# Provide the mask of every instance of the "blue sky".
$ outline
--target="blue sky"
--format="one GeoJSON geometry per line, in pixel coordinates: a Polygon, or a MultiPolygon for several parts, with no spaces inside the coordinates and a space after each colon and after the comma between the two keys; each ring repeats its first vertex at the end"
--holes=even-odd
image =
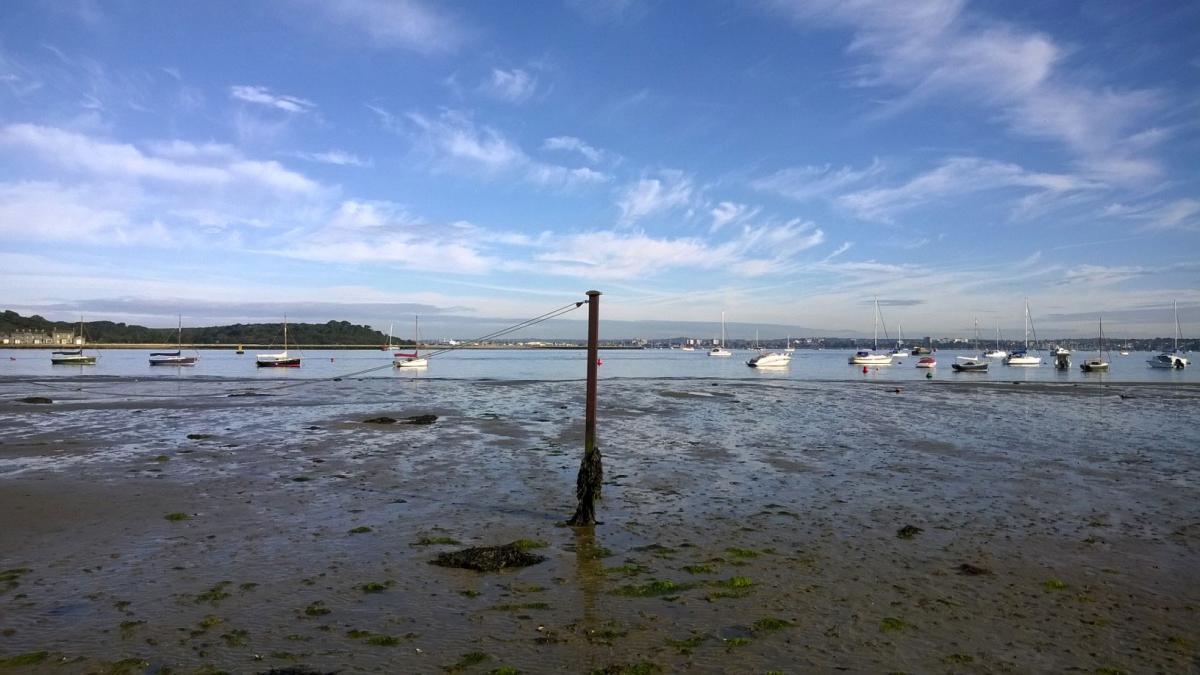
{"type": "Polygon", "coordinates": [[[345,319],[385,327],[419,312],[434,334],[468,335],[492,319],[536,315],[599,287],[615,333],[708,333],[723,309],[738,332],[870,332],[873,296],[906,334],[956,335],[979,323],[1019,332],[1026,295],[1042,334],[1091,334],[1098,311],[1112,335],[1171,335],[1170,302],[1178,298],[1183,322],[1200,323],[1200,6],[1195,3],[1062,2],[1018,3],[829,1],[448,3],[413,0],[278,0],[255,3],[7,2],[0,9],[0,306],[57,318],[85,315],[155,325],[244,321],[345,319]]]}

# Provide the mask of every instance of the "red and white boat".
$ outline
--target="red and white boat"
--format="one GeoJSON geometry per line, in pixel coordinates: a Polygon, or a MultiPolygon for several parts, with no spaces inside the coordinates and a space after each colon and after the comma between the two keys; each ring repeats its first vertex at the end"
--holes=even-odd
{"type": "Polygon", "coordinates": [[[920,368],[932,368],[936,367],[937,363],[933,357],[929,356],[925,356],[918,360],[915,367],[920,368]]]}
{"type": "Polygon", "coordinates": [[[394,357],[393,366],[400,368],[423,368],[428,366],[428,360],[419,356],[419,317],[414,316],[414,342],[413,351],[409,353],[403,352],[395,352],[394,357]]]}

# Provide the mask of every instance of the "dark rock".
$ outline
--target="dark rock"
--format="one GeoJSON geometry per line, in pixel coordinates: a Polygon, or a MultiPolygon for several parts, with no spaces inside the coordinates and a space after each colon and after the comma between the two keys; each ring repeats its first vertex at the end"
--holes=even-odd
{"type": "Polygon", "coordinates": [[[903,539],[912,539],[912,538],[924,531],[921,528],[910,525],[906,525],[897,531],[897,537],[903,539]]]}
{"type": "Polygon", "coordinates": [[[502,546],[476,547],[439,554],[430,564],[447,567],[470,569],[485,572],[497,571],[509,567],[522,567],[537,564],[544,561],[545,557],[527,552],[520,547],[516,541],[502,546]]]}
{"type": "Polygon", "coordinates": [[[53,400],[45,397],[32,396],[20,399],[20,402],[31,404],[49,404],[53,403],[53,400]]]}
{"type": "Polygon", "coordinates": [[[321,427],[313,425],[311,426],[306,427],[307,430],[319,430],[322,428],[321,427]]]}
{"type": "Polygon", "coordinates": [[[363,421],[364,423],[373,424],[394,424],[398,421],[394,418],[389,417],[385,416],[380,417],[368,419],[363,421]]]}
{"type": "Polygon", "coordinates": [[[427,425],[431,424],[437,420],[439,416],[432,414],[423,414],[408,417],[405,421],[406,424],[421,425],[427,425]]]}
{"type": "Polygon", "coordinates": [[[186,438],[192,440],[201,440],[206,439],[211,437],[211,434],[192,433],[187,435],[186,438]]]}
{"type": "Polygon", "coordinates": [[[989,569],[976,566],[969,563],[963,563],[958,566],[958,573],[962,575],[972,576],[987,575],[992,574],[989,569]]]}

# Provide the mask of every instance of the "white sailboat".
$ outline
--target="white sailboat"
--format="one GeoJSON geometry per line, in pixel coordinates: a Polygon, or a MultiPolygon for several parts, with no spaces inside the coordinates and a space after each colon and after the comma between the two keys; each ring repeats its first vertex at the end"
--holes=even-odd
{"type": "Polygon", "coordinates": [[[902,324],[897,324],[897,334],[898,334],[896,346],[891,352],[891,356],[895,358],[901,358],[908,357],[910,354],[907,349],[903,348],[902,335],[902,324]]]}
{"type": "Polygon", "coordinates": [[[852,365],[892,365],[892,355],[876,353],[878,350],[878,330],[881,317],[877,298],[876,297],[874,303],[875,307],[874,324],[873,350],[860,350],[848,358],[848,363],[852,365]]]}
{"type": "Polygon", "coordinates": [[[786,340],[784,352],[791,353],[795,352],[795,348],[791,342],[790,335],[788,335],[786,340]]]}
{"type": "Polygon", "coordinates": [[[1028,300],[1026,297],[1025,304],[1025,332],[1024,347],[1016,349],[1003,360],[1004,364],[1010,366],[1039,366],[1041,363],[1041,357],[1033,356],[1028,354],[1029,342],[1029,335],[1032,324],[1028,300]]]}
{"type": "Polygon", "coordinates": [[[715,346],[708,352],[708,356],[713,357],[728,357],[732,356],[732,352],[725,348],[726,341],[725,326],[725,313],[721,312],[721,335],[720,344],[715,346]]]}
{"type": "Polygon", "coordinates": [[[1099,319],[1099,339],[1096,359],[1088,359],[1081,363],[1081,369],[1085,372],[1101,372],[1108,371],[1110,364],[1103,359],[1103,338],[1102,315],[1099,319]]]}
{"type": "Polygon", "coordinates": [[[409,353],[401,352],[395,352],[394,357],[393,366],[403,368],[423,368],[428,366],[427,359],[419,357],[419,345],[420,341],[419,332],[419,318],[414,314],[414,344],[413,351],[409,353]]]}
{"type": "Polygon", "coordinates": [[[1153,368],[1168,369],[1182,369],[1190,365],[1190,361],[1183,352],[1179,351],[1179,341],[1181,338],[1181,333],[1178,315],[1177,302],[1173,301],[1176,332],[1174,344],[1174,348],[1172,352],[1163,352],[1146,362],[1153,368]]]}
{"type": "Polygon", "coordinates": [[[995,348],[985,351],[983,355],[985,358],[998,359],[1002,359],[1008,356],[1008,353],[1004,350],[1000,350],[1000,330],[997,321],[996,326],[996,339],[995,348]]]}
{"type": "Polygon", "coordinates": [[[398,348],[393,342],[393,331],[394,323],[389,323],[389,329],[386,343],[381,347],[381,351],[390,351],[394,350],[398,348]]]}
{"type": "Polygon", "coordinates": [[[283,319],[283,351],[272,354],[260,354],[256,355],[256,367],[293,367],[298,368],[301,364],[301,358],[290,356],[288,352],[288,339],[286,314],[283,319]]]}

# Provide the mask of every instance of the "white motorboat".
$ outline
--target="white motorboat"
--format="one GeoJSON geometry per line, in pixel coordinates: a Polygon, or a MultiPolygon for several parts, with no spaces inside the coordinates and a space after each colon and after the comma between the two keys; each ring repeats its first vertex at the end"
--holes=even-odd
{"type": "Polygon", "coordinates": [[[732,356],[732,352],[725,348],[726,341],[725,326],[725,313],[721,312],[721,334],[720,343],[716,345],[708,352],[708,356],[713,357],[728,357],[732,356]]]}
{"type": "Polygon", "coordinates": [[[886,365],[892,365],[892,354],[884,353],[878,353],[878,332],[881,316],[877,297],[874,302],[875,307],[874,322],[873,346],[872,350],[859,350],[853,355],[848,358],[849,365],[873,365],[877,366],[886,365]]]}
{"type": "Polygon", "coordinates": [[[1016,349],[1003,360],[1004,364],[1010,366],[1040,366],[1042,358],[1028,354],[1029,342],[1029,335],[1032,324],[1032,320],[1030,314],[1028,301],[1026,298],[1025,305],[1025,334],[1024,347],[1016,349]]]}
{"type": "Polygon", "coordinates": [[[936,368],[937,362],[934,357],[930,356],[922,356],[917,362],[915,366],[917,368],[936,368]]]}
{"type": "Polygon", "coordinates": [[[1190,361],[1184,353],[1179,350],[1179,341],[1181,338],[1181,331],[1178,317],[1177,302],[1173,301],[1176,328],[1176,332],[1173,351],[1160,353],[1147,361],[1150,367],[1161,369],[1183,369],[1190,365],[1190,361]]]}
{"type": "Polygon", "coordinates": [[[398,352],[394,353],[394,357],[393,366],[400,368],[423,368],[428,366],[428,362],[426,358],[421,358],[419,354],[419,318],[415,314],[414,319],[414,344],[412,352],[398,352]]]}
{"type": "Polygon", "coordinates": [[[301,358],[297,357],[291,356],[288,351],[287,325],[286,316],[284,316],[283,325],[283,351],[272,354],[260,354],[256,355],[256,367],[293,367],[297,368],[301,366],[301,358]]]}
{"type": "Polygon", "coordinates": [[[768,352],[753,357],[746,362],[748,366],[762,368],[781,367],[785,367],[790,364],[791,356],[786,353],[768,352]]]}

